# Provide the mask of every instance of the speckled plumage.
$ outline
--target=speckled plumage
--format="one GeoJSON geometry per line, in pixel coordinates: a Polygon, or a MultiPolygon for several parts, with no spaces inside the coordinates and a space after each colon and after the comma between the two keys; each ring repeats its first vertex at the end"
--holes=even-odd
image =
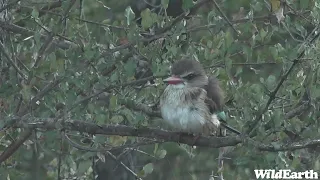
{"type": "Polygon", "coordinates": [[[203,133],[209,135],[216,131],[220,124],[219,120],[215,114],[211,115],[211,114],[207,105],[204,101],[206,97],[206,92],[204,89],[196,87],[184,89],[184,88],[179,89],[175,87],[177,85],[168,85],[163,94],[160,100],[161,112],[163,119],[173,127],[177,130],[185,132],[194,133],[203,133]]]}
{"type": "Polygon", "coordinates": [[[175,129],[183,132],[196,133],[202,133],[207,135],[214,134],[218,130],[220,123],[216,114],[212,113],[212,110],[217,110],[217,107],[212,99],[208,99],[207,89],[205,88],[209,86],[208,82],[208,78],[205,74],[205,72],[199,62],[191,60],[182,60],[174,64],[171,70],[173,76],[177,76],[182,78],[184,82],[180,84],[169,84],[164,91],[160,99],[161,112],[163,119],[175,129]],[[191,73],[195,74],[193,78],[183,78],[183,77],[191,73]]]}

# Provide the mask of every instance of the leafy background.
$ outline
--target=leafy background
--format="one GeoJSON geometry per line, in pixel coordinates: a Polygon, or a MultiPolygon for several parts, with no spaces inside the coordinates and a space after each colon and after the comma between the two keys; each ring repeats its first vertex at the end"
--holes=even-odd
{"type": "Polygon", "coordinates": [[[113,0],[78,1],[74,0],[52,1],[33,0],[17,1],[0,0],[0,9],[0,73],[0,141],[1,179],[137,179],[208,179],[222,172],[225,179],[255,179],[254,169],[291,169],[295,171],[320,170],[319,151],[320,84],[319,59],[319,41],[317,37],[319,32],[320,4],[314,0],[289,0],[285,1],[247,0],[156,0],[117,1],[113,0]],[[160,79],[169,74],[169,65],[183,57],[191,57],[200,61],[206,69],[207,73],[218,77],[225,92],[225,109],[228,114],[228,123],[250,137],[250,143],[244,142],[230,148],[224,159],[224,168],[219,170],[218,161],[219,149],[199,146],[195,148],[182,143],[168,142],[155,138],[93,134],[86,131],[70,131],[61,122],[74,120],[101,125],[115,125],[120,124],[138,128],[152,127],[167,129],[158,116],[157,103],[165,86],[160,79]],[[48,128],[40,125],[53,119],[57,120],[48,128]],[[264,144],[271,144],[271,149],[256,148],[264,144]],[[291,146],[294,142],[300,147],[291,146]]]}

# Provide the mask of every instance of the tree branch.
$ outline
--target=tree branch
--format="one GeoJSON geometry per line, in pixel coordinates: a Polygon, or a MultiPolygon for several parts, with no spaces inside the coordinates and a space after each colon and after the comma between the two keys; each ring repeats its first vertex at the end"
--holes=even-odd
{"type": "Polygon", "coordinates": [[[20,135],[18,139],[10,144],[5,150],[5,151],[2,152],[0,156],[0,164],[11,156],[25,141],[32,135],[32,131],[31,129],[27,129],[26,131],[21,134],[23,135],[20,135]]]}
{"type": "MultiPolygon", "coordinates": [[[[33,36],[36,32],[13,24],[2,21],[0,21],[0,27],[7,31],[17,34],[21,34],[27,36],[33,36]]],[[[70,48],[72,46],[77,46],[76,44],[70,41],[64,40],[66,41],[58,40],[54,40],[53,43],[55,46],[65,50],[66,49],[70,48]]],[[[47,35],[41,34],[40,33],[42,40],[45,40],[47,37],[47,35]]],[[[58,36],[57,33],[56,35],[58,36]]],[[[59,37],[61,37],[60,35],[59,37]]]]}
{"type": "MultiPolygon", "coordinates": [[[[17,122],[21,120],[21,116],[25,115],[28,111],[29,110],[33,108],[36,103],[36,101],[40,100],[41,98],[55,88],[58,84],[64,80],[64,77],[60,77],[58,78],[47,85],[39,92],[35,95],[35,97],[30,100],[29,104],[22,109],[22,110],[17,113],[18,118],[13,118],[8,120],[4,125],[3,129],[10,127],[16,123],[17,122]]],[[[11,143],[8,148],[5,149],[0,156],[0,163],[4,161],[8,158],[32,135],[32,129],[26,129],[26,130],[23,134],[19,136],[18,140],[11,143]]]]}
{"type": "Polygon", "coordinates": [[[305,43],[306,44],[311,44],[319,37],[320,33],[317,33],[308,43],[308,39],[318,28],[319,30],[320,26],[316,26],[313,31],[309,33],[308,37],[307,37],[305,42],[303,43],[302,44],[299,49],[303,47],[305,48],[301,51],[301,52],[296,59],[294,59],[292,64],[286,73],[284,74],[274,90],[270,93],[270,97],[264,108],[262,109],[256,119],[250,124],[248,129],[247,130],[247,135],[248,133],[250,137],[253,137],[256,131],[256,128],[258,124],[261,120],[263,116],[264,113],[267,112],[269,107],[271,103],[276,97],[276,95],[282,85],[294,68],[300,61],[300,60],[304,55],[306,51],[305,43]]]}
{"type": "Polygon", "coordinates": [[[33,129],[37,128],[49,130],[64,129],[62,130],[75,131],[82,132],[90,134],[111,135],[128,136],[143,137],[157,140],[158,143],[159,141],[166,142],[174,142],[186,144],[192,146],[200,146],[204,147],[217,148],[231,146],[235,146],[241,143],[252,142],[257,150],[264,151],[270,151],[274,152],[279,151],[285,151],[301,149],[308,148],[320,145],[320,138],[308,139],[286,143],[277,142],[276,141],[277,145],[274,144],[275,142],[268,144],[263,144],[252,140],[248,137],[234,136],[219,137],[211,136],[200,136],[195,143],[194,139],[194,135],[186,134],[188,133],[175,132],[153,128],[141,127],[139,128],[122,125],[99,125],[92,123],[85,122],[80,120],[72,120],[64,121],[62,118],[57,121],[53,118],[35,118],[31,119],[23,119],[13,127],[16,128],[24,128],[33,129]],[[26,122],[30,120],[30,123],[26,122]]]}
{"type": "Polygon", "coordinates": [[[278,145],[260,145],[258,148],[259,150],[264,151],[269,151],[273,152],[282,151],[289,151],[301,149],[308,148],[320,145],[320,139],[305,139],[305,140],[294,142],[286,144],[278,145]]]}
{"type": "Polygon", "coordinates": [[[54,130],[58,128],[65,130],[83,132],[91,134],[114,135],[125,136],[129,136],[142,137],[170,142],[177,142],[190,145],[201,146],[216,148],[228,146],[234,146],[242,142],[242,138],[240,136],[218,137],[209,137],[201,136],[194,144],[194,136],[189,134],[178,132],[173,132],[154,128],[150,128],[144,127],[138,128],[122,125],[99,125],[92,123],[85,122],[80,120],[68,120],[68,121],[61,119],[57,121],[53,118],[37,118],[32,120],[28,119],[23,119],[18,122],[14,127],[19,128],[26,128],[30,129],[39,128],[49,130],[54,130]],[[24,121],[32,121],[29,123],[24,121]]]}

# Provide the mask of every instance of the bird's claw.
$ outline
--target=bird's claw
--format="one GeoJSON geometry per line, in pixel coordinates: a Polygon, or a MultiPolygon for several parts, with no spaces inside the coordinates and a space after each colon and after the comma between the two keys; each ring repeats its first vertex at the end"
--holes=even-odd
{"type": "Polygon", "coordinates": [[[193,141],[192,146],[196,146],[195,145],[197,141],[200,137],[200,134],[193,134],[194,138],[193,141]]]}

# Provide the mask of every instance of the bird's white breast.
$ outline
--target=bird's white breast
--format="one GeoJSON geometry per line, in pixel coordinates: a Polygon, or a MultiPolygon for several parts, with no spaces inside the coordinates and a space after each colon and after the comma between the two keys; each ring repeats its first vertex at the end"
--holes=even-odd
{"type": "Polygon", "coordinates": [[[187,132],[196,133],[202,133],[206,124],[210,118],[209,111],[207,107],[203,101],[195,100],[197,101],[186,101],[186,98],[182,97],[186,91],[182,88],[173,88],[169,85],[165,91],[160,101],[161,108],[161,112],[163,119],[167,122],[174,128],[178,130],[187,132]]]}

